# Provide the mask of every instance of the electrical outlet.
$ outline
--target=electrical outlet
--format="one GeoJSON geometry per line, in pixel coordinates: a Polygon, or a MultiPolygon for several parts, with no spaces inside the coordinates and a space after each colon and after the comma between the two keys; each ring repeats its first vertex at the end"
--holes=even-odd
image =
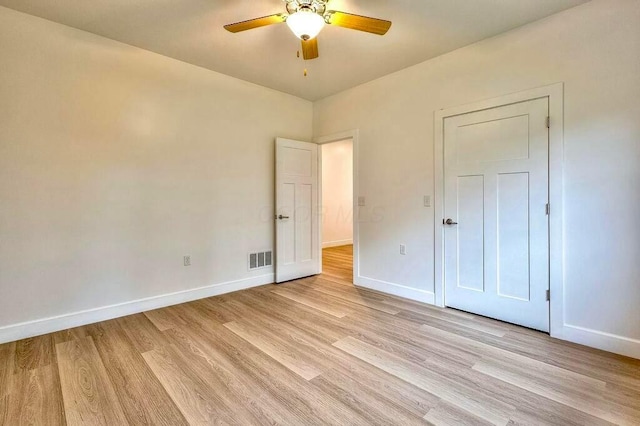
{"type": "Polygon", "coordinates": [[[427,195],[425,195],[424,198],[424,207],[431,207],[431,196],[427,195]]]}
{"type": "Polygon", "coordinates": [[[183,260],[184,266],[191,266],[191,256],[189,255],[187,255],[183,257],[183,260]]]}
{"type": "Polygon", "coordinates": [[[358,199],[358,206],[364,206],[366,205],[366,201],[364,196],[359,196],[358,199]]]}
{"type": "Polygon", "coordinates": [[[402,255],[406,255],[406,245],[404,244],[400,244],[400,254],[402,255]]]}

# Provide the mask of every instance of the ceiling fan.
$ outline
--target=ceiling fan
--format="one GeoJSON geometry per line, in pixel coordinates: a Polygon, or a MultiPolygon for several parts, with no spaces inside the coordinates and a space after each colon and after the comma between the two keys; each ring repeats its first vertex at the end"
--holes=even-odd
{"type": "Polygon", "coordinates": [[[304,60],[316,59],[319,55],[318,50],[317,36],[326,24],[382,35],[386,34],[392,23],[389,21],[332,10],[327,10],[327,4],[329,0],[283,0],[286,4],[286,13],[275,14],[223,26],[226,30],[235,33],[261,27],[285,22],[296,36],[301,39],[304,60]]]}

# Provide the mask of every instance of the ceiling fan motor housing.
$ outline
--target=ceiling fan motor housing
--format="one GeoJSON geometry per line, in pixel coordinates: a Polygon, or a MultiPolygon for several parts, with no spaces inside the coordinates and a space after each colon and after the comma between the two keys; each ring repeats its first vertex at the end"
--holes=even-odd
{"type": "Polygon", "coordinates": [[[326,5],[329,0],[283,0],[286,4],[286,10],[290,15],[300,11],[307,11],[315,13],[324,16],[326,9],[326,5]]]}

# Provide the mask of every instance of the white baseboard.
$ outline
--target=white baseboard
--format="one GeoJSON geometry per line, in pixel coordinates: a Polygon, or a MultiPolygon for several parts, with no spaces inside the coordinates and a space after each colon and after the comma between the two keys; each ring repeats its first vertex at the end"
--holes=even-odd
{"type": "Polygon", "coordinates": [[[339,247],[337,246],[352,245],[353,243],[353,239],[347,239],[343,240],[340,240],[324,242],[322,244],[322,248],[339,247]]]}
{"type": "Polygon", "coordinates": [[[0,344],[89,324],[169,306],[263,285],[275,282],[273,273],[245,279],[215,284],[203,287],[176,292],[92,309],[26,322],[0,327],[0,344]]]}
{"type": "Polygon", "coordinates": [[[435,304],[435,293],[410,287],[399,284],[383,281],[361,276],[356,276],[354,284],[358,286],[390,294],[408,299],[430,304],[435,304]]]}
{"type": "Polygon", "coordinates": [[[635,358],[640,359],[640,340],[633,339],[600,331],[572,325],[564,324],[560,335],[551,335],[554,337],[576,343],[635,358]]]}

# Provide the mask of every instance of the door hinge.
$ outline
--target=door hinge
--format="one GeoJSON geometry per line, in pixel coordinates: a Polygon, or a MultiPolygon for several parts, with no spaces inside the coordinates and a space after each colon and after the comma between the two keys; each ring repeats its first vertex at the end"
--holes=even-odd
{"type": "Polygon", "coordinates": [[[546,301],[550,301],[550,290],[546,290],[546,301]]]}
{"type": "Polygon", "coordinates": [[[546,215],[550,215],[550,205],[551,204],[547,203],[545,209],[546,215]]]}
{"type": "Polygon", "coordinates": [[[546,127],[549,128],[550,128],[550,116],[547,116],[546,119],[546,127]]]}

